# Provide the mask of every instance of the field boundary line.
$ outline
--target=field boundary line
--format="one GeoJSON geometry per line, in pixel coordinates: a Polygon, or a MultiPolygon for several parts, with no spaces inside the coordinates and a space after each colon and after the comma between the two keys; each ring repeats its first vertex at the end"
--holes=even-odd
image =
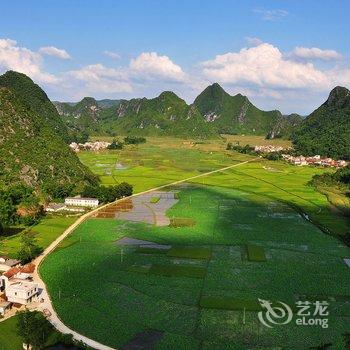
{"type": "Polygon", "coordinates": [[[251,159],[205,173],[193,176],[153,188],[118,199],[113,202],[105,204],[82,215],[46,248],[41,255],[36,258],[33,262],[35,265],[35,270],[33,274],[33,281],[38,284],[42,291],[42,297],[45,301],[40,304],[39,308],[42,312],[45,308],[50,311],[51,315],[48,319],[55,328],[62,333],[67,334],[72,334],[75,340],[84,342],[87,345],[99,350],[115,350],[117,349],[105,345],[74,331],[64,324],[64,323],[59,317],[55,310],[51,299],[48,293],[46,284],[42,279],[39,272],[39,267],[44,260],[60,243],[82,223],[100,210],[105,208],[114,203],[118,203],[126,199],[132,198],[168,187],[173,186],[216,173],[225,171],[260,159],[260,157],[251,159]]]}

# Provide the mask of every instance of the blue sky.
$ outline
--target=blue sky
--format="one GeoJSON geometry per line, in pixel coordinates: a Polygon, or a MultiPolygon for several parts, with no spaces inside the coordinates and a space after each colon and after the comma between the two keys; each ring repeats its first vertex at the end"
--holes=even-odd
{"type": "Polygon", "coordinates": [[[183,0],[93,1],[23,1],[2,1],[0,28],[0,73],[10,69],[19,70],[29,75],[46,90],[52,99],[67,100],[77,100],[86,95],[102,98],[154,97],[164,90],[172,90],[189,102],[210,83],[217,81],[229,92],[246,94],[258,107],[266,109],[278,109],[286,113],[293,112],[308,113],[324,101],[332,87],[339,85],[350,86],[350,49],[348,17],[350,6],[350,1],[211,1],[183,0]]]}

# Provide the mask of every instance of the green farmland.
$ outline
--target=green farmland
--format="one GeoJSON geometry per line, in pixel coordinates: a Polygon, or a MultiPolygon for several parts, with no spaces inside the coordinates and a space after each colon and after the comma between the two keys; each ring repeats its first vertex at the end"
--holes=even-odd
{"type": "MultiPolygon", "coordinates": [[[[179,193],[179,202],[166,212],[169,218],[191,218],[194,224],[157,227],[149,224],[109,219],[89,219],[77,228],[42,264],[40,272],[47,285],[56,310],[66,324],[77,331],[109,346],[122,349],[137,336],[141,337],[149,331],[161,332],[161,336],[154,349],[227,349],[231,350],[252,349],[306,349],[332,343],[329,349],[346,350],[344,333],[349,332],[350,314],[350,271],[341,258],[350,256],[350,250],[337,239],[325,233],[304,218],[288,204],[302,206],[327,221],[327,204],[324,197],[305,185],[313,169],[294,168],[294,181],[292,181],[293,168],[287,166],[286,170],[277,162],[276,171],[266,171],[264,163],[254,163],[233,169],[221,175],[216,174],[205,178],[205,182],[213,185],[219,182],[227,187],[195,185],[182,188],[179,193]],[[288,324],[269,328],[262,325],[256,316],[259,309],[258,298],[276,302],[281,301],[293,307],[298,300],[329,300],[328,328],[296,325],[295,318],[288,324]],[[116,241],[125,236],[171,246],[167,249],[141,248],[119,245],[116,241]],[[254,173],[260,180],[250,180],[254,173]]],[[[341,231],[346,223],[339,220],[333,227],[341,231]]]]}
{"type": "MultiPolygon", "coordinates": [[[[38,245],[45,248],[64,232],[64,230],[76,221],[77,217],[53,216],[47,216],[38,224],[30,228],[30,230],[36,233],[36,237],[38,245]]],[[[17,254],[20,248],[21,240],[21,233],[5,238],[0,242],[0,255],[7,255],[14,258],[17,257],[17,254]]]]}
{"type": "MultiPolygon", "coordinates": [[[[247,155],[225,150],[227,140],[234,142],[257,144],[266,144],[266,140],[262,137],[242,136],[236,135],[221,139],[208,141],[194,145],[180,139],[168,138],[147,138],[147,143],[139,146],[129,146],[122,150],[116,151],[106,151],[97,153],[89,152],[78,153],[80,160],[99,176],[103,184],[115,184],[125,181],[133,185],[135,193],[231,165],[255,158],[247,155]],[[118,164],[124,166],[119,169],[118,164]]],[[[260,159],[233,169],[192,180],[196,183],[214,186],[222,186],[265,195],[274,199],[281,200],[302,210],[314,221],[326,228],[337,236],[342,236],[350,230],[349,222],[341,214],[332,210],[326,196],[312,187],[307,185],[314,175],[334,170],[311,167],[299,167],[280,162],[260,159]]],[[[269,144],[289,146],[289,141],[275,139],[277,140],[269,140],[269,144]]]]}
{"type": "Polygon", "coordinates": [[[175,139],[161,138],[148,140],[147,143],[137,146],[128,146],[122,150],[118,151],[103,151],[98,153],[88,152],[82,152],[78,153],[80,160],[99,176],[103,184],[107,185],[111,185],[125,181],[133,185],[136,192],[142,191],[179,180],[221,168],[251,158],[251,157],[238,153],[224,152],[226,144],[224,140],[209,141],[203,144],[199,144],[195,146],[188,145],[186,141],[175,139]]]}
{"type": "Polygon", "coordinates": [[[17,317],[15,316],[7,320],[2,322],[0,322],[0,349],[3,350],[18,350],[22,349],[23,340],[22,339],[17,333],[17,317]]]}

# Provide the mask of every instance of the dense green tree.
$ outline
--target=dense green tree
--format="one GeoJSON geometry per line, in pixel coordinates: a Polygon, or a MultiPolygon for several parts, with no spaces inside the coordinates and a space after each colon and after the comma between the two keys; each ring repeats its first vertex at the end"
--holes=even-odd
{"type": "Polygon", "coordinates": [[[128,136],[124,138],[124,143],[127,144],[137,144],[144,143],[146,142],[146,138],[142,137],[130,136],[128,136]]]}
{"type": "Polygon", "coordinates": [[[18,216],[16,211],[16,207],[8,193],[4,191],[0,191],[0,222],[5,226],[11,225],[15,224],[18,220],[18,216]]]}
{"type": "Polygon", "coordinates": [[[24,264],[29,262],[42,253],[43,249],[43,248],[37,245],[37,242],[35,237],[35,233],[32,231],[28,231],[21,234],[21,245],[20,249],[18,253],[18,259],[24,264]]]}
{"type": "Polygon", "coordinates": [[[49,336],[52,332],[53,328],[51,324],[47,321],[43,314],[37,311],[30,311],[22,311],[18,313],[17,328],[17,332],[22,338],[24,343],[33,347],[33,350],[39,350],[44,348],[46,343],[49,336]]]}
{"type": "Polygon", "coordinates": [[[317,186],[318,185],[337,185],[344,186],[349,189],[350,183],[350,165],[347,165],[346,167],[339,169],[334,173],[325,173],[320,175],[316,175],[312,178],[311,183],[312,184],[317,186]]]}
{"type": "Polygon", "coordinates": [[[274,161],[283,159],[282,158],[282,153],[280,152],[272,152],[268,153],[263,157],[269,160],[273,160],[274,161]]]}
{"type": "Polygon", "coordinates": [[[27,225],[31,225],[37,222],[43,214],[42,206],[40,205],[39,200],[37,196],[31,188],[21,185],[15,185],[6,189],[0,190],[0,220],[4,226],[8,226],[13,225],[20,223],[27,225]]]}
{"type": "Polygon", "coordinates": [[[53,199],[62,199],[71,195],[74,189],[74,184],[60,184],[53,182],[51,182],[43,186],[43,190],[53,199]]]}
{"type": "Polygon", "coordinates": [[[81,194],[85,197],[89,197],[98,198],[102,202],[106,203],[115,201],[117,199],[129,196],[133,193],[133,186],[125,182],[121,183],[113,186],[102,186],[104,185],[96,186],[87,186],[81,194]]]}
{"type": "Polygon", "coordinates": [[[107,147],[107,149],[114,150],[119,150],[123,149],[123,143],[118,140],[116,140],[114,139],[111,144],[107,147]]]}

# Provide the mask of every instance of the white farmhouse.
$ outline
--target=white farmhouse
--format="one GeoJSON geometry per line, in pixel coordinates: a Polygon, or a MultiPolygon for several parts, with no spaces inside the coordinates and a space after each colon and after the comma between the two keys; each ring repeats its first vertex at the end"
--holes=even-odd
{"type": "Polygon", "coordinates": [[[8,301],[11,302],[25,305],[31,302],[35,299],[38,294],[38,285],[32,282],[20,281],[18,282],[14,282],[8,285],[5,290],[5,293],[8,301]]]}
{"type": "Polygon", "coordinates": [[[86,198],[78,196],[76,197],[69,197],[65,199],[65,204],[67,205],[74,206],[93,207],[97,207],[99,203],[99,200],[95,198],[86,198]]]}

